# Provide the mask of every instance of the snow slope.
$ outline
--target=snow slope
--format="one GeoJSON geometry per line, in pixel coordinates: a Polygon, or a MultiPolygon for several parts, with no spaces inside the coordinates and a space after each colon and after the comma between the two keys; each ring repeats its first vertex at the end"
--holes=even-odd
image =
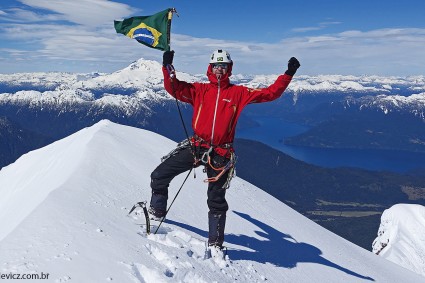
{"type": "Polygon", "coordinates": [[[425,206],[414,204],[397,204],[384,211],[381,217],[381,224],[379,228],[378,235],[373,244],[373,252],[378,254],[383,257],[406,268],[425,276],[425,206]]]}
{"type": "MultiPolygon", "coordinates": [[[[145,221],[141,215],[127,216],[128,211],[135,202],[148,199],[150,195],[150,173],[159,162],[159,158],[175,146],[174,142],[154,133],[104,121],[26,155],[0,171],[0,271],[1,275],[20,274],[49,274],[48,282],[241,282],[424,282],[425,278],[356,246],[317,225],[258,188],[237,177],[227,195],[230,208],[226,230],[226,243],[229,248],[227,260],[203,259],[207,228],[206,186],[203,182],[204,176],[201,169],[196,170],[197,179],[190,177],[171,210],[167,221],[156,235],[145,236],[140,226],[145,221]]],[[[174,196],[185,175],[181,174],[170,185],[170,197],[174,196]]]]}

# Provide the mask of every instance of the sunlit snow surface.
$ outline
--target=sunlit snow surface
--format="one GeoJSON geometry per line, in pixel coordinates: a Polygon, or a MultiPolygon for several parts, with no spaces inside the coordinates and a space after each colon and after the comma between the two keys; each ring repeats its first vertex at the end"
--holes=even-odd
{"type": "MultiPolygon", "coordinates": [[[[24,155],[15,162],[0,171],[0,274],[49,273],[49,279],[42,282],[291,282],[423,282],[424,278],[383,258],[356,246],[317,225],[258,188],[236,177],[227,193],[229,205],[225,244],[228,248],[228,255],[225,259],[215,258],[204,260],[204,249],[207,233],[207,213],[205,176],[200,168],[196,170],[196,180],[191,176],[171,209],[167,220],[156,235],[144,235],[144,217],[139,214],[127,215],[133,204],[150,198],[150,173],[159,163],[159,159],[175,146],[174,142],[154,133],[105,121],[100,122],[43,148],[24,155]]],[[[181,174],[170,185],[170,198],[174,196],[185,176],[181,174]]]]}
{"type": "Polygon", "coordinates": [[[378,235],[373,244],[373,252],[378,254],[383,257],[402,266],[425,276],[425,207],[421,205],[409,204],[397,204],[386,210],[381,217],[381,224],[379,228],[378,235]]]}

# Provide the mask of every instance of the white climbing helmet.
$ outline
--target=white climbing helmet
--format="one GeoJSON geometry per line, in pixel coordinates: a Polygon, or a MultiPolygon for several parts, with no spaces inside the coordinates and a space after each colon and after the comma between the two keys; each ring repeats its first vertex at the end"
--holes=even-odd
{"type": "Polygon", "coordinates": [[[228,64],[232,63],[232,61],[230,55],[227,51],[223,50],[220,49],[213,52],[212,56],[211,54],[210,64],[217,63],[228,63],[228,64]]]}

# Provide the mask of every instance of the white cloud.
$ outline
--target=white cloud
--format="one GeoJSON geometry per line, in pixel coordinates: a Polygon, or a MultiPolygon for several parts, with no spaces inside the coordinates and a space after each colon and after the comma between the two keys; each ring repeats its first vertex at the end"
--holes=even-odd
{"type": "MultiPolygon", "coordinates": [[[[223,42],[211,39],[194,39],[181,41],[180,37],[175,38],[176,59],[186,53],[186,47],[190,47],[191,53],[201,58],[201,54],[208,54],[215,48],[221,48],[228,49],[235,61],[234,72],[251,73],[278,73],[284,71],[287,60],[292,56],[299,58],[302,66],[299,73],[310,74],[363,74],[402,75],[424,74],[425,56],[422,49],[425,44],[425,29],[381,29],[364,32],[360,31],[349,31],[341,33],[316,36],[287,38],[279,42],[272,44],[245,42],[223,42]]],[[[186,68],[194,69],[194,58],[180,58],[186,68]]],[[[198,70],[204,71],[207,56],[202,56],[202,62],[198,70]]]]}
{"type": "Polygon", "coordinates": [[[63,16],[58,14],[45,14],[37,13],[33,11],[26,10],[18,8],[13,8],[15,9],[9,9],[7,15],[6,13],[2,14],[0,12],[0,17],[5,20],[12,22],[27,22],[25,23],[32,22],[55,21],[64,20],[63,16]]]}
{"type": "Polygon", "coordinates": [[[112,20],[128,16],[135,11],[131,7],[125,4],[104,0],[57,0],[53,1],[49,0],[18,0],[26,5],[30,6],[34,8],[44,9],[61,15],[63,19],[73,23],[91,26],[98,26],[112,21],[112,20]]]}
{"type": "Polygon", "coordinates": [[[317,25],[318,26],[305,27],[295,28],[291,30],[294,32],[299,33],[303,33],[307,32],[314,31],[322,30],[330,26],[335,25],[341,24],[341,22],[335,21],[328,21],[326,22],[322,22],[317,25]]]}
{"type": "Polygon", "coordinates": [[[313,26],[315,27],[309,27],[295,28],[291,30],[294,32],[298,32],[300,33],[312,31],[316,31],[322,29],[322,28],[318,26],[313,26]]]}
{"type": "MultiPolygon", "coordinates": [[[[3,53],[7,53],[13,56],[18,56],[26,54],[27,52],[22,50],[9,48],[0,48],[0,53],[5,54],[3,53]]],[[[4,56],[2,59],[6,59],[4,56]]]]}

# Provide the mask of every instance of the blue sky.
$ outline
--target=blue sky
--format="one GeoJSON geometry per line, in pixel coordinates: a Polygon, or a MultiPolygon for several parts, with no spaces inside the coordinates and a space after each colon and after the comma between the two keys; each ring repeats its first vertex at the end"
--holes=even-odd
{"type": "Polygon", "coordinates": [[[265,1],[261,4],[257,1],[177,1],[112,0],[2,0],[0,6],[0,73],[51,71],[82,72],[113,72],[123,68],[140,58],[162,61],[162,52],[148,48],[116,32],[113,27],[113,20],[142,15],[150,15],[170,7],[175,7],[181,17],[173,17],[171,40],[172,49],[176,52],[174,64],[177,70],[193,73],[205,73],[210,53],[217,49],[224,49],[230,52],[234,61],[234,73],[251,74],[277,74],[285,71],[287,60],[294,55],[302,64],[299,74],[311,75],[324,74],[398,76],[425,75],[425,0],[385,1],[363,0],[352,1],[332,0],[265,1]]]}

